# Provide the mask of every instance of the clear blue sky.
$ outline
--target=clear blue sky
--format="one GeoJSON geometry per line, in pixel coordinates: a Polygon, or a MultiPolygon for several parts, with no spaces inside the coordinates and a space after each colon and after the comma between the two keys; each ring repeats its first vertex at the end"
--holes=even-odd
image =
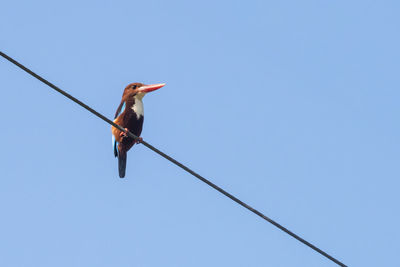
{"type": "MultiPolygon", "coordinates": [[[[400,69],[399,1],[77,1],[3,1],[0,18],[0,49],[112,119],[124,87],[131,82],[157,83],[166,82],[167,86],[144,97],[145,123],[142,136],[145,140],[181,161],[238,197],[350,266],[399,266],[400,215],[399,211],[400,163],[399,127],[400,69]]],[[[0,58],[0,108],[2,121],[0,163],[0,266],[26,266],[57,267],[83,266],[141,266],[145,267],[166,266],[336,266],[333,263],[215,191],[143,146],[135,146],[129,153],[126,179],[118,179],[117,162],[112,153],[110,126],[4,60],[0,58]]]]}

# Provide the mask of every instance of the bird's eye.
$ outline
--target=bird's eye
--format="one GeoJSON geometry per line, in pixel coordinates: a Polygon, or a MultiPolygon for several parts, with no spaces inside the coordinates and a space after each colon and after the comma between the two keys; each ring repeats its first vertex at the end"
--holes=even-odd
{"type": "Polygon", "coordinates": [[[137,85],[133,85],[132,88],[132,89],[136,89],[137,87],[137,85]]]}

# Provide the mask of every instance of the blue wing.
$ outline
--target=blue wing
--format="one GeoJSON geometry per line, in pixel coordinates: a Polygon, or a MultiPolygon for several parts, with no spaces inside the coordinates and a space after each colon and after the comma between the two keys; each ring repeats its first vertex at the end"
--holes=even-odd
{"type": "Polygon", "coordinates": [[[114,119],[118,117],[122,112],[124,112],[126,104],[124,100],[119,106],[116,112],[114,119]]]}
{"type": "Polygon", "coordinates": [[[115,139],[114,135],[112,135],[112,141],[114,153],[114,156],[117,157],[118,155],[118,143],[115,139]]]}

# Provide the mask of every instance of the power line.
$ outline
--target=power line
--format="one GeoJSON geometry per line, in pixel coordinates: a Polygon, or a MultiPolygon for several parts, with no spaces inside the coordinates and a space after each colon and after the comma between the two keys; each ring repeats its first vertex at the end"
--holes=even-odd
{"type": "MultiPolygon", "coordinates": [[[[334,262],[340,266],[347,267],[346,265],[312,244],[281,225],[257,210],[242,201],[221,188],[189,168],[156,148],[142,139],[141,143],[150,149],[163,157],[181,168],[229,198],[257,215],[291,236],[309,247],[327,258],[334,262]]],[[[119,130],[126,133],[130,137],[138,141],[139,137],[126,130],[106,117],[71,95],[62,90],[58,87],[53,84],[35,73],[12,58],[0,51],[0,55],[23,70],[44,83],[50,87],[68,98],[86,109],[109,124],[113,126],[119,130]]]]}

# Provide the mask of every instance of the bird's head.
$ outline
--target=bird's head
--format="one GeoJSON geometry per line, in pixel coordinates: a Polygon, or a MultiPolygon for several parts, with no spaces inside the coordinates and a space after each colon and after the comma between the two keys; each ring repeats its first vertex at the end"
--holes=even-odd
{"type": "Polygon", "coordinates": [[[147,85],[140,83],[131,83],[125,88],[124,92],[124,96],[126,95],[133,96],[141,100],[148,92],[151,92],[161,88],[161,87],[165,86],[165,83],[155,84],[147,85]]]}

